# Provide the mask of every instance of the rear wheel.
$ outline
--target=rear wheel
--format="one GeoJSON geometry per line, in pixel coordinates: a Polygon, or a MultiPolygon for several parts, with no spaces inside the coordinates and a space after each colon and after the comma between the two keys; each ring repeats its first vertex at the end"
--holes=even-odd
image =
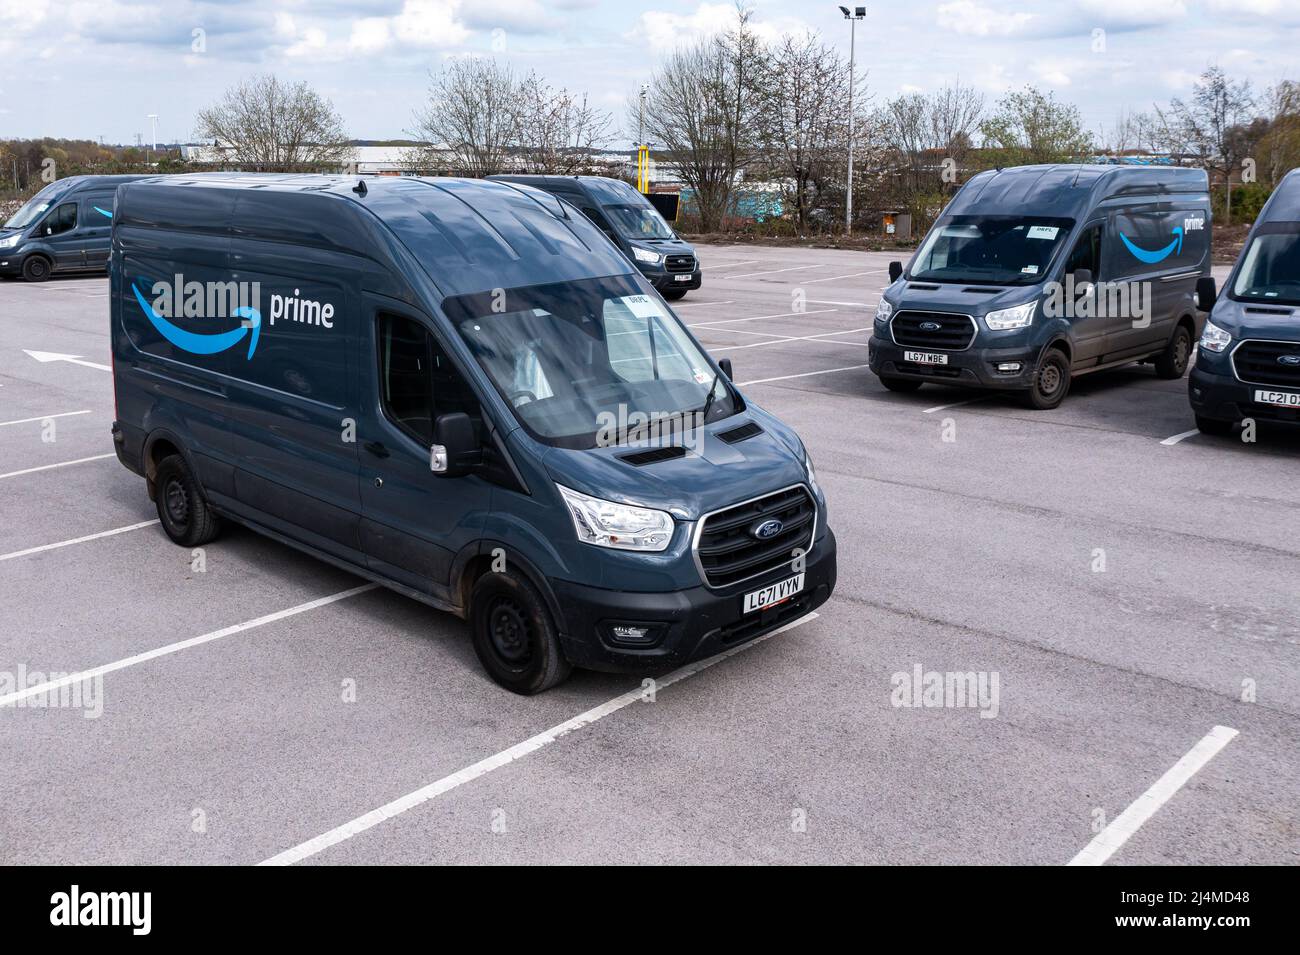
{"type": "Polygon", "coordinates": [[[1035,372],[1032,386],[1023,395],[1023,401],[1029,407],[1036,410],[1050,410],[1059,406],[1068,393],[1071,379],[1069,360],[1061,350],[1054,348],[1048,350],[1041,359],[1035,372]]]}
{"type": "Polygon", "coordinates": [[[1233,427],[1233,422],[1206,418],[1200,415],[1196,415],[1195,418],[1197,429],[1204,434],[1215,436],[1226,436],[1232,433],[1233,427]]]}
{"type": "Polygon", "coordinates": [[[904,393],[913,392],[919,389],[922,385],[924,381],[917,379],[901,378],[890,376],[879,376],[883,386],[890,391],[904,393]]]}
{"type": "Polygon", "coordinates": [[[220,518],[210,508],[199,485],[184,458],[179,455],[169,455],[158,464],[155,475],[155,501],[161,525],[171,540],[180,546],[193,547],[207,543],[216,537],[220,530],[220,518]]]}
{"type": "Polygon", "coordinates": [[[1192,346],[1191,335],[1186,326],[1179,325],[1165,350],[1153,362],[1158,377],[1168,380],[1180,379],[1186,373],[1192,346]]]}
{"type": "Polygon", "coordinates": [[[47,280],[50,276],[52,271],[51,264],[44,256],[37,254],[27,256],[22,265],[22,275],[25,280],[31,282],[41,282],[47,280]]]}
{"type": "Polygon", "coordinates": [[[527,579],[509,570],[501,572],[488,572],[477,580],[471,593],[470,618],[474,648],[480,661],[494,681],[515,693],[531,695],[545,691],[566,679],[572,668],[562,651],[554,622],[541,594],[527,579]]]}

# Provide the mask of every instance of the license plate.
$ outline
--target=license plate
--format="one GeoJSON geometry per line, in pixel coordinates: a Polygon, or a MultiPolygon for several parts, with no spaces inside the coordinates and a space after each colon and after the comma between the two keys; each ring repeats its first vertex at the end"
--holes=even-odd
{"type": "Polygon", "coordinates": [[[944,365],[948,364],[949,356],[945,354],[910,351],[904,351],[904,360],[910,362],[923,364],[944,365]]]}
{"type": "Polygon", "coordinates": [[[693,276],[686,274],[682,275],[677,275],[674,277],[674,281],[679,282],[690,282],[693,276]]]}
{"type": "Polygon", "coordinates": [[[1300,407],[1300,393],[1274,391],[1256,390],[1254,394],[1254,402],[1263,404],[1278,405],[1288,407],[1300,407]]]}
{"type": "Polygon", "coordinates": [[[747,613],[767,608],[783,601],[798,593],[803,589],[805,576],[803,573],[751,593],[745,595],[743,612],[747,613]]]}

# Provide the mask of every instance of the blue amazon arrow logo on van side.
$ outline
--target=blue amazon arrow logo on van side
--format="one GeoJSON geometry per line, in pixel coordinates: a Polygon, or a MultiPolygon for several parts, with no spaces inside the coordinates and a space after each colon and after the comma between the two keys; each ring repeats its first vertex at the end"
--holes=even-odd
{"type": "Polygon", "coordinates": [[[137,284],[133,282],[131,287],[140,306],[155,328],[170,342],[183,350],[196,354],[208,355],[215,354],[235,346],[247,335],[249,336],[248,359],[252,358],[259,339],[262,320],[260,310],[249,306],[239,306],[233,310],[233,315],[244,320],[239,327],[225,332],[210,334],[201,334],[187,331],[177,326],[156,311],[140,290],[137,284]]]}
{"type": "Polygon", "coordinates": [[[103,209],[103,208],[96,206],[91,206],[95,211],[106,217],[110,219],[113,217],[112,211],[103,209]]]}
{"type": "Polygon", "coordinates": [[[1183,239],[1183,227],[1173,227],[1174,241],[1162,249],[1154,251],[1148,251],[1137,246],[1125,235],[1121,231],[1120,238],[1133,256],[1146,264],[1156,264],[1161,262],[1172,254],[1181,254],[1183,239]]]}

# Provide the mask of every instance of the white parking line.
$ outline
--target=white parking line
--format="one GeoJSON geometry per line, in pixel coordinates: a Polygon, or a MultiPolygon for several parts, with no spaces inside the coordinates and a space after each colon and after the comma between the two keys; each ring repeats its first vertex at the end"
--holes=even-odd
{"type": "MultiPolygon", "coordinates": [[[[809,336],[791,336],[779,338],[774,340],[740,345],[729,345],[707,346],[710,352],[726,351],[753,348],[783,343],[805,341],[823,344],[829,343],[858,345],[866,347],[868,343],[852,342],[830,342],[825,340],[829,336],[852,333],[870,330],[870,327],[849,329],[809,336]]],[[[726,331],[725,328],[718,331],[726,331]]]]}
{"type": "Polygon", "coordinates": [[[670,306],[675,310],[685,308],[706,307],[733,304],[735,303],[731,300],[726,301],[710,302],[696,302],[680,304],[670,306]]]}
{"type": "Polygon", "coordinates": [[[780,269],[763,271],[758,272],[720,276],[719,278],[727,280],[757,277],[767,275],[785,273],[792,271],[796,271],[827,267],[824,265],[808,265],[806,266],[792,267],[780,269]]]}
{"type": "Polygon", "coordinates": [[[707,322],[688,323],[687,327],[694,328],[728,324],[802,315],[820,314],[839,311],[834,308],[812,310],[794,311],[757,316],[723,320],[715,320],[707,322]]]}
{"type": "Polygon", "coordinates": [[[884,273],[888,270],[869,270],[831,277],[820,278],[801,283],[804,284],[814,284],[834,281],[867,275],[884,273]]]}
{"type": "Polygon", "coordinates": [[[742,265],[749,265],[754,264],[754,260],[745,260],[726,263],[719,263],[717,264],[701,262],[701,268],[706,269],[727,268],[742,265]]]}
{"type": "Polygon", "coordinates": [[[0,422],[0,427],[12,425],[42,421],[49,419],[81,415],[91,413],[90,409],[76,411],[52,414],[8,421],[0,422]]]}
{"type": "Polygon", "coordinates": [[[788,380],[833,373],[868,368],[870,364],[861,364],[841,367],[775,377],[735,383],[739,387],[788,380]]]}
{"type": "Polygon", "coordinates": [[[1181,789],[1184,785],[1238,734],[1237,730],[1222,726],[1216,726],[1130,806],[1099,833],[1094,839],[1069,862],[1069,866],[1102,865],[1148,820],[1181,789]]]}
{"type": "Polygon", "coordinates": [[[929,414],[964,406],[979,402],[990,400],[991,396],[984,396],[970,399],[925,409],[922,413],[929,414]]]}
{"type": "Polygon", "coordinates": [[[871,308],[874,303],[850,302],[842,301],[820,300],[806,300],[812,304],[825,304],[848,307],[857,307],[865,309],[871,308]]]}
{"type": "MultiPolygon", "coordinates": [[[[260,865],[292,865],[355,836],[381,823],[524,757],[566,736],[643,699],[645,691],[639,686],[509,748],[486,758],[263,861],[260,865]]],[[[772,637],[816,619],[817,613],[811,613],[778,629],[712,657],[679,668],[656,681],[656,691],[683,680],[772,637]]]]}
{"type": "Polygon", "coordinates": [[[18,558],[41,552],[57,549],[124,533],[161,523],[157,519],[146,521],[97,533],[77,538],[29,548],[18,551],[0,555],[0,561],[18,558]]]}
{"type": "Polygon", "coordinates": [[[1159,443],[1163,446],[1173,446],[1188,438],[1199,435],[1201,432],[1197,429],[1185,432],[1164,439],[1159,443]]]}
{"type": "Polygon", "coordinates": [[[0,479],[4,479],[47,470],[115,457],[115,454],[110,453],[41,466],[0,474],[0,479]]]}
{"type": "Polygon", "coordinates": [[[91,669],[67,675],[59,679],[27,687],[0,697],[0,706],[10,705],[31,696],[48,693],[61,687],[75,684],[186,649],[252,629],[378,588],[378,584],[371,583],[323,597],[239,624],[167,645],[91,669]]]}

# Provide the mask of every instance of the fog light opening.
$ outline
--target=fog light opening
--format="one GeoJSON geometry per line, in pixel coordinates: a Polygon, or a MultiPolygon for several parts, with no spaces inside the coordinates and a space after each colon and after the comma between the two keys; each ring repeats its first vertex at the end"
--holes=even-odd
{"type": "Polygon", "coordinates": [[[1023,366],[1022,362],[1001,362],[996,365],[997,372],[1004,374],[1015,374],[1020,372],[1023,366]]]}

